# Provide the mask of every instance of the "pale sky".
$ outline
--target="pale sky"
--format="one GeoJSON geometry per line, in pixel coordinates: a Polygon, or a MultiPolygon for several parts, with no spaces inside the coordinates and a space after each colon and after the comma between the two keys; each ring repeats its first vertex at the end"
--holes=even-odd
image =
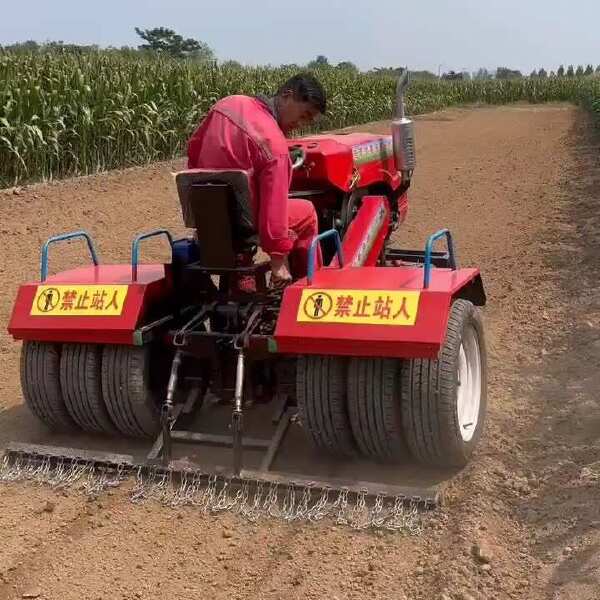
{"type": "Polygon", "coordinates": [[[38,41],[52,40],[105,46],[137,45],[139,41],[133,27],[168,26],[184,36],[202,40],[211,46],[219,59],[235,59],[245,64],[305,63],[321,53],[333,63],[348,59],[362,68],[406,65],[413,69],[469,71],[482,67],[494,69],[498,66],[517,68],[528,74],[534,68],[556,69],[560,64],[600,64],[600,0],[471,0],[403,2],[399,0],[317,0],[282,1],[262,0],[251,2],[240,0],[0,0],[0,45],[31,39],[38,41]]]}

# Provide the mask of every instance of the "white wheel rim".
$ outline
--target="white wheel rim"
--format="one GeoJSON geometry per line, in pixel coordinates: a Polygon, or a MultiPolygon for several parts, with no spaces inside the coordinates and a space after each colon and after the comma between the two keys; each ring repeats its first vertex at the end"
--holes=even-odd
{"type": "Polygon", "coordinates": [[[476,432],[479,417],[481,400],[481,358],[478,337],[474,327],[468,327],[462,339],[459,352],[457,374],[457,413],[461,436],[464,442],[471,442],[476,432]]]}

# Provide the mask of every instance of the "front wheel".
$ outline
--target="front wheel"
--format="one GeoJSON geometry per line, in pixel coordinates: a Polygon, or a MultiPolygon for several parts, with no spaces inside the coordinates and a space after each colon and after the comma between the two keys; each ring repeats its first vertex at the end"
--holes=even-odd
{"type": "Polygon", "coordinates": [[[464,467],[469,461],[483,433],[487,403],[487,361],[482,319],[479,311],[470,301],[459,299],[452,303],[444,345],[437,360],[415,359],[404,362],[402,378],[402,416],[405,438],[413,456],[420,462],[434,466],[451,467],[464,467]]]}

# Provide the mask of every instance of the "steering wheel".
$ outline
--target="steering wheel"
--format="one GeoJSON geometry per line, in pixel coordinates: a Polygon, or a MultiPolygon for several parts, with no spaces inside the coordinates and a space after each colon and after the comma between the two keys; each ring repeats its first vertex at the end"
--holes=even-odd
{"type": "Polygon", "coordinates": [[[292,162],[292,170],[296,170],[300,168],[304,164],[306,157],[305,149],[300,146],[292,146],[289,151],[292,162]]]}

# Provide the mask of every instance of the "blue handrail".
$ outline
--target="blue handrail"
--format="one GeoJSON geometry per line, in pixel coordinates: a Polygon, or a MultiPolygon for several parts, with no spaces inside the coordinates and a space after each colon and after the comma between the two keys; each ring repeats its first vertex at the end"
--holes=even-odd
{"type": "Polygon", "coordinates": [[[174,241],[170,232],[165,229],[158,229],[150,232],[138,235],[132,242],[131,264],[132,270],[132,281],[135,282],[137,281],[140,242],[146,239],[159,236],[166,236],[170,244],[172,256],[173,256],[173,247],[174,241]]]}
{"type": "Polygon", "coordinates": [[[43,245],[41,253],[41,258],[40,279],[43,283],[47,279],[48,275],[48,258],[49,246],[54,243],[67,240],[82,238],[86,240],[94,266],[96,266],[100,263],[91,237],[86,231],[77,231],[51,237],[43,245]]]}
{"type": "Polygon", "coordinates": [[[307,281],[309,285],[311,285],[316,267],[316,250],[321,241],[333,236],[336,244],[336,251],[340,268],[344,267],[344,259],[340,235],[336,229],[330,229],[316,236],[312,241],[308,254],[308,262],[307,281]]]}
{"type": "Polygon", "coordinates": [[[430,236],[427,241],[425,250],[424,265],[424,281],[423,285],[424,289],[428,288],[430,283],[432,264],[432,255],[434,243],[443,237],[446,237],[448,250],[447,258],[452,269],[457,270],[457,264],[452,235],[448,229],[442,229],[430,236]]]}

